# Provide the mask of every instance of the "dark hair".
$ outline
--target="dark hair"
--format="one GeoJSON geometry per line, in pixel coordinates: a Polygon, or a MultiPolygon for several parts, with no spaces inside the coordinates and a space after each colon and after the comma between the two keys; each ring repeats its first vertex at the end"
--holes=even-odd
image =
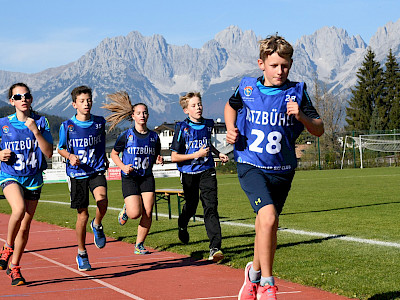
{"type": "Polygon", "coordinates": [[[137,103],[133,105],[132,106],[132,113],[134,113],[136,107],[140,105],[144,106],[145,107],[147,112],[148,112],[148,108],[146,104],[144,103],[143,103],[139,102],[141,103],[137,103]]]}
{"type": "Polygon", "coordinates": [[[76,102],[77,97],[81,94],[89,94],[91,99],[92,97],[92,89],[90,87],[86,86],[80,86],[75,88],[74,88],[71,93],[73,103],[74,102],[76,102]]]}
{"type": "Polygon", "coordinates": [[[8,99],[12,99],[11,98],[13,95],[13,89],[17,87],[25,87],[28,91],[30,94],[31,92],[28,86],[24,83],[19,82],[21,83],[16,83],[12,85],[9,89],[8,95],[8,99]]]}

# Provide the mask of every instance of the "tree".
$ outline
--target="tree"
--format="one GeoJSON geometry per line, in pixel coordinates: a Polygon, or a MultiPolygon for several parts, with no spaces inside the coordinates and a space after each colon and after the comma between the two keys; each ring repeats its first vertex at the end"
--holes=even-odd
{"type": "Polygon", "coordinates": [[[370,130],[372,124],[372,127],[379,127],[384,126],[384,121],[381,109],[383,101],[382,98],[383,82],[382,78],[383,72],[379,62],[375,61],[375,54],[369,47],[364,58],[364,61],[361,68],[357,72],[357,83],[354,89],[351,90],[352,94],[352,97],[349,102],[349,105],[346,109],[346,121],[348,125],[345,129],[349,130],[370,130]]]}
{"type": "Polygon", "coordinates": [[[340,159],[340,155],[341,149],[337,139],[337,134],[341,129],[345,115],[345,104],[343,99],[340,94],[334,95],[328,91],[326,83],[320,83],[315,76],[313,91],[313,103],[320,116],[324,123],[325,132],[320,138],[320,150],[324,155],[326,164],[332,163],[340,159]]]}
{"type": "Polygon", "coordinates": [[[387,129],[400,129],[400,71],[399,66],[395,58],[392,53],[392,49],[390,49],[388,54],[387,61],[385,65],[386,69],[383,75],[385,85],[384,88],[384,102],[387,107],[387,129]]]}

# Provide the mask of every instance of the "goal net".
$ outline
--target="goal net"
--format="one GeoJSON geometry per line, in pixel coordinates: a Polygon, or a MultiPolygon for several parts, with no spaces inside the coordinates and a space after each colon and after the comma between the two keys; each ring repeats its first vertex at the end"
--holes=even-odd
{"type": "MultiPolygon", "coordinates": [[[[343,146],[343,152],[341,164],[341,168],[343,168],[343,163],[344,159],[345,151],[349,146],[349,142],[353,142],[353,140],[355,144],[354,146],[358,148],[360,153],[361,168],[363,168],[363,150],[366,149],[374,151],[395,153],[400,151],[400,134],[371,134],[369,135],[360,135],[357,137],[350,136],[346,136],[343,146]]],[[[350,147],[353,147],[352,143],[350,147]]]]}

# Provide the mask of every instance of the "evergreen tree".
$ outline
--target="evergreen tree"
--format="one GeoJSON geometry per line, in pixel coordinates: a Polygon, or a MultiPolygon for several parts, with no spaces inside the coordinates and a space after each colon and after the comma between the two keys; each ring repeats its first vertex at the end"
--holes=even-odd
{"type": "Polygon", "coordinates": [[[382,78],[383,72],[379,62],[375,61],[375,54],[369,47],[364,58],[364,61],[361,68],[357,72],[357,83],[354,89],[351,90],[352,94],[352,97],[349,102],[349,105],[346,109],[346,114],[347,130],[368,130],[372,127],[375,129],[385,125],[379,109],[382,105],[382,98],[383,82],[382,78]],[[373,114],[376,107],[377,111],[373,114]],[[375,119],[371,119],[373,115],[375,119]]]}
{"type": "Polygon", "coordinates": [[[395,57],[393,56],[391,48],[387,57],[387,61],[385,65],[386,69],[384,73],[384,95],[385,99],[384,102],[387,107],[387,112],[388,124],[387,129],[400,129],[400,69],[395,57]]]}

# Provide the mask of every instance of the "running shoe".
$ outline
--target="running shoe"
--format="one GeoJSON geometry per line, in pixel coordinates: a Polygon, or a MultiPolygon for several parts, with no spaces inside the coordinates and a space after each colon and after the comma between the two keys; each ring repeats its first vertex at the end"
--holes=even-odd
{"type": "Polygon", "coordinates": [[[78,266],[78,270],[81,271],[87,271],[91,270],[91,266],[89,262],[88,256],[87,254],[83,255],[78,254],[76,258],[76,261],[78,266]]]}
{"type": "Polygon", "coordinates": [[[22,277],[20,269],[22,268],[19,266],[15,266],[10,269],[8,265],[6,272],[6,273],[11,279],[12,280],[11,283],[12,286],[17,286],[26,284],[26,282],[24,278],[22,277]]]}
{"type": "Polygon", "coordinates": [[[188,244],[189,240],[189,234],[187,230],[187,227],[183,228],[180,228],[179,226],[178,232],[178,236],[180,241],[184,244],[188,244]]]}
{"type": "Polygon", "coordinates": [[[94,226],[94,220],[96,219],[93,219],[90,224],[92,230],[94,234],[94,242],[97,248],[101,249],[101,248],[105,247],[106,243],[106,238],[104,234],[103,227],[104,226],[100,225],[97,230],[94,226]]]}
{"type": "Polygon", "coordinates": [[[126,213],[126,206],[124,203],[124,205],[118,216],[118,221],[120,225],[125,225],[126,221],[127,223],[128,217],[126,213]]]}
{"type": "Polygon", "coordinates": [[[4,245],[3,248],[0,253],[1,253],[0,258],[0,270],[6,270],[8,265],[8,262],[13,252],[13,249],[4,245]]]}
{"type": "Polygon", "coordinates": [[[137,254],[142,255],[146,254],[150,254],[150,252],[144,247],[143,242],[140,243],[135,245],[135,249],[134,253],[137,254]]]}
{"type": "Polygon", "coordinates": [[[249,271],[252,265],[252,262],[248,262],[245,268],[245,279],[243,284],[239,292],[238,299],[241,300],[257,300],[257,289],[259,285],[259,282],[256,283],[249,280],[249,271]]]}
{"type": "Polygon", "coordinates": [[[222,251],[217,248],[211,248],[208,260],[210,260],[214,262],[218,262],[224,258],[224,255],[222,251]]]}
{"type": "Polygon", "coordinates": [[[260,300],[277,300],[277,298],[276,294],[278,290],[277,285],[271,286],[267,284],[268,285],[262,286],[260,285],[258,288],[257,292],[258,298],[260,300]]]}

